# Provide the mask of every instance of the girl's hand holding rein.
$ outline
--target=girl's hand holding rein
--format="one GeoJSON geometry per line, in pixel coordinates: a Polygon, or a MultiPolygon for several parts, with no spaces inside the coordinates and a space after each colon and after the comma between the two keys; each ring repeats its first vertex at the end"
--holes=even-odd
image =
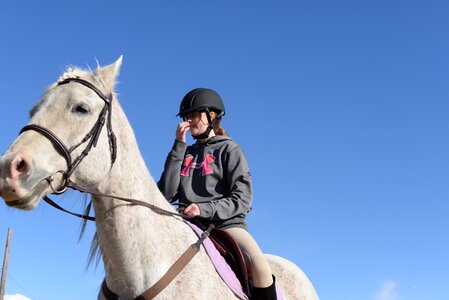
{"type": "Polygon", "coordinates": [[[200,215],[200,210],[198,206],[196,204],[192,203],[183,210],[180,212],[190,217],[196,217],[200,215]]]}

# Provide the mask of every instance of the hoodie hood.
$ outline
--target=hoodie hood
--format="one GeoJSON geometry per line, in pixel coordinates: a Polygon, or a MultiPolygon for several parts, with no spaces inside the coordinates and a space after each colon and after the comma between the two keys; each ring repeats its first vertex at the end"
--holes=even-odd
{"type": "Polygon", "coordinates": [[[191,146],[193,147],[198,147],[206,145],[211,145],[220,143],[232,140],[232,138],[228,136],[227,136],[216,135],[206,140],[206,142],[202,143],[199,140],[195,142],[196,143],[191,146]]]}

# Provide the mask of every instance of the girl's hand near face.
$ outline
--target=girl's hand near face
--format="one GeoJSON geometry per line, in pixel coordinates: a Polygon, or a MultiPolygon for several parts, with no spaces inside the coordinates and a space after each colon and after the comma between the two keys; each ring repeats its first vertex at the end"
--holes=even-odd
{"type": "Polygon", "coordinates": [[[180,123],[179,123],[177,127],[176,134],[176,140],[182,141],[182,142],[186,143],[186,134],[189,129],[189,122],[184,121],[180,123]]]}

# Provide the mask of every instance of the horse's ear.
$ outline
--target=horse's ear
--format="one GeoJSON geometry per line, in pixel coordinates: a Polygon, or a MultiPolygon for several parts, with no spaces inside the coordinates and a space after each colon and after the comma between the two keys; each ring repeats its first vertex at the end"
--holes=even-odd
{"type": "Polygon", "coordinates": [[[113,64],[103,67],[98,67],[96,71],[96,76],[97,80],[103,84],[106,91],[104,92],[112,92],[116,83],[116,79],[119,73],[123,58],[122,54],[113,64]]]}

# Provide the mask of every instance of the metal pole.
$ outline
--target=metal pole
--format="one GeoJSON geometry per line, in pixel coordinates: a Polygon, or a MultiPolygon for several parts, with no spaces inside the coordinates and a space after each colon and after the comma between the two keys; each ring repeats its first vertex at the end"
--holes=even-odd
{"type": "Polygon", "coordinates": [[[5,287],[6,283],[6,277],[7,269],[8,265],[9,255],[10,242],[12,234],[12,228],[9,228],[8,231],[8,235],[6,243],[4,259],[2,271],[1,281],[0,288],[0,300],[4,300],[5,287]]]}

